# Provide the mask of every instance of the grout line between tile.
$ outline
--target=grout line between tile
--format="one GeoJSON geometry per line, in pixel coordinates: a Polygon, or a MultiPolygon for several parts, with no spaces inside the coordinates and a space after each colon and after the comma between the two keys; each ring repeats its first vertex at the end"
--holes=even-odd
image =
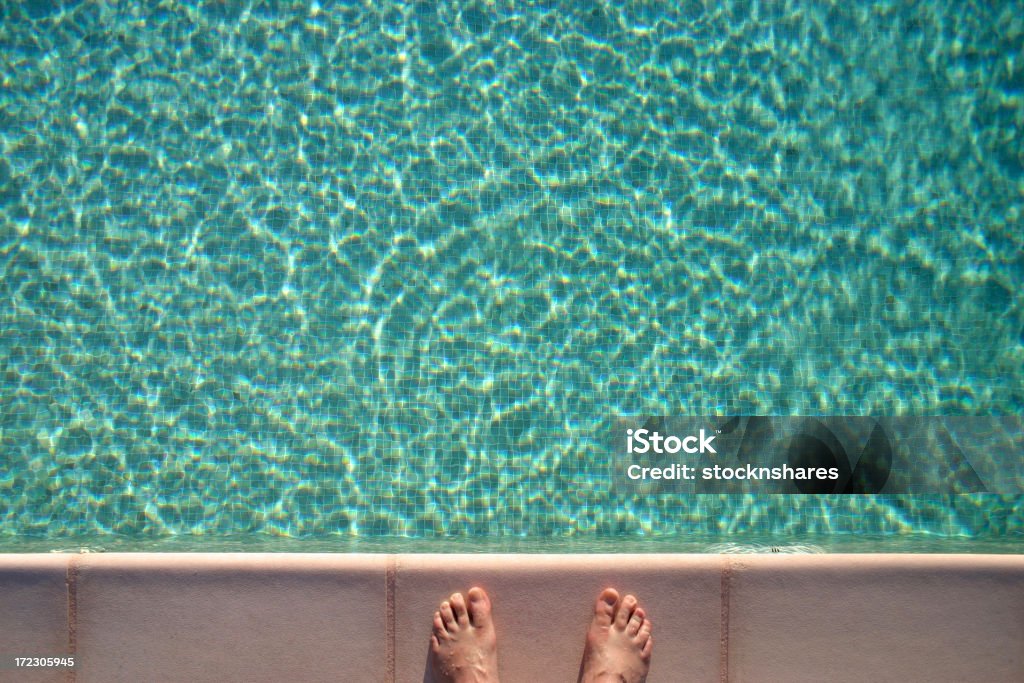
{"type": "Polygon", "coordinates": [[[723,555],[721,573],[721,593],[720,644],[720,683],[728,683],[729,677],[728,665],[729,661],[729,623],[730,589],[732,570],[731,560],[727,555],[723,555]]]}
{"type": "Polygon", "coordinates": [[[386,682],[395,683],[396,679],[395,624],[395,593],[397,564],[395,555],[387,555],[385,574],[385,636],[386,658],[385,664],[386,672],[386,682]]]}
{"type": "MultiPolygon", "coordinates": [[[[77,613],[78,609],[77,598],[78,558],[75,554],[69,557],[66,573],[67,601],[68,655],[77,656],[77,613]]],[[[66,683],[75,683],[77,677],[74,668],[69,668],[65,679],[66,683]]]]}

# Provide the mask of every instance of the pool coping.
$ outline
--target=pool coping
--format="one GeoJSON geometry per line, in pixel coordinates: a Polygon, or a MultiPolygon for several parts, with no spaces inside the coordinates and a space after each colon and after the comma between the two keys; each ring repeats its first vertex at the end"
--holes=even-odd
{"type": "Polygon", "coordinates": [[[535,555],[196,553],[0,554],[0,655],[75,655],[75,671],[0,669],[0,680],[109,681],[153,680],[171,681],[280,680],[423,681],[431,616],[440,599],[478,583],[487,589],[494,600],[502,673],[505,681],[562,681],[575,679],[584,631],[596,593],[607,584],[636,594],[654,621],[656,643],[649,683],[689,680],[703,681],[1024,680],[1024,555],[668,555],[535,555]]]}

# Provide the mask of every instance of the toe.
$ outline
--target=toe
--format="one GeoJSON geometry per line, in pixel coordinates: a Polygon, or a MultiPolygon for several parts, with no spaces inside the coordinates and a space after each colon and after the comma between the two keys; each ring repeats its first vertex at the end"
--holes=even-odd
{"type": "Polygon", "coordinates": [[[650,620],[644,620],[636,636],[637,642],[642,645],[651,639],[651,636],[653,625],[650,620]]]}
{"type": "Polygon", "coordinates": [[[649,661],[650,659],[653,647],[653,638],[649,638],[642,648],[641,651],[641,656],[644,661],[649,661]]]}
{"type": "Polygon", "coordinates": [[[613,588],[606,588],[601,594],[598,599],[595,606],[595,615],[594,620],[598,625],[607,627],[612,624],[615,613],[615,609],[619,599],[619,593],[613,588]]]}
{"type": "Polygon", "coordinates": [[[631,595],[627,595],[621,602],[615,616],[615,625],[620,629],[625,629],[627,624],[631,618],[637,606],[637,601],[635,597],[631,595]]]}
{"type": "Polygon", "coordinates": [[[464,627],[469,625],[469,619],[467,607],[465,600],[461,593],[455,593],[451,596],[450,601],[454,615],[459,625],[464,627]]]}
{"type": "Polygon", "coordinates": [[[626,632],[631,636],[636,636],[640,630],[644,622],[644,611],[639,608],[634,611],[632,616],[626,626],[626,632]]]}
{"type": "Polygon", "coordinates": [[[443,624],[448,632],[454,632],[458,630],[458,624],[451,605],[447,600],[440,605],[440,616],[441,614],[443,624]]]}
{"type": "Polygon", "coordinates": [[[433,625],[433,634],[439,640],[447,637],[448,634],[439,611],[434,612],[433,625]]]}
{"type": "Polygon", "coordinates": [[[485,591],[478,587],[472,587],[468,593],[469,601],[468,609],[470,620],[473,626],[478,628],[486,626],[490,623],[491,613],[491,605],[489,597],[485,591]]]}

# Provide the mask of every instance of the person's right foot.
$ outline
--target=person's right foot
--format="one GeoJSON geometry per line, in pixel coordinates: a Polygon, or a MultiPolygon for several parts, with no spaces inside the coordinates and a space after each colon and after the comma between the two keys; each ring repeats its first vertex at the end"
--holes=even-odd
{"type": "Polygon", "coordinates": [[[653,643],[651,636],[652,624],[634,596],[628,595],[621,599],[615,589],[607,588],[600,595],[595,606],[595,612],[586,637],[586,643],[578,681],[582,683],[644,683],[648,674],[653,643]]]}

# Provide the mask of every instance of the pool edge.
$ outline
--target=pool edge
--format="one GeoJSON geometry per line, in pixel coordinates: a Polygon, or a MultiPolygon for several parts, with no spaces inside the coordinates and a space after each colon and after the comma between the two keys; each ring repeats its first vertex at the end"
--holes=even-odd
{"type": "Polygon", "coordinates": [[[2,652],[11,655],[71,653],[79,660],[75,673],[0,671],[0,680],[139,681],[157,675],[162,680],[305,680],[422,681],[430,617],[439,600],[478,583],[492,594],[506,680],[562,681],[575,677],[585,624],[596,592],[608,584],[636,594],[655,622],[656,647],[650,681],[822,680],[1024,680],[1024,555],[492,555],[209,553],[105,553],[0,556],[0,633],[8,634],[2,652]]]}

